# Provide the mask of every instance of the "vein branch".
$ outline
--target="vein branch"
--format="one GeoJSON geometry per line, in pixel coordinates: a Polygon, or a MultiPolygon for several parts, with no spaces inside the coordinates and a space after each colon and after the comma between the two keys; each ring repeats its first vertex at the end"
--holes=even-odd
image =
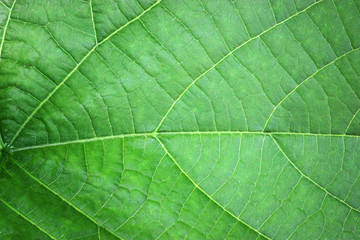
{"type": "Polygon", "coordinates": [[[4,43],[7,30],[9,22],[10,22],[12,12],[16,2],[16,0],[14,0],[14,1],[10,9],[9,8],[8,18],[7,18],[3,33],[3,34],[0,46],[0,59],[1,61],[1,56],[4,43]]]}
{"type": "Polygon", "coordinates": [[[282,21],[276,24],[257,35],[249,39],[232,50],[217,62],[201,74],[190,83],[178,97],[172,104],[164,116],[159,123],[155,130],[155,132],[157,132],[169,114],[177,103],[188,90],[202,77],[217,66],[235,52],[242,47],[252,41],[260,37],[271,30],[284,23],[296,16],[306,11],[310,8],[319,3],[323,1],[324,0],[320,0],[310,5],[306,8],[302,10],[282,21]]]}
{"type": "Polygon", "coordinates": [[[225,208],[213,198],[194,181],[182,168],[175,159],[169,152],[168,150],[160,139],[156,136],[155,137],[155,138],[159,143],[167,155],[172,159],[175,164],[184,175],[191,181],[194,186],[204,194],[213,202],[220,207],[223,211],[227,213],[238,221],[257,233],[258,234],[267,239],[271,239],[271,238],[265,235],[258,230],[253,227],[245,222],[235,215],[225,208]]]}
{"type": "Polygon", "coordinates": [[[347,133],[352,123],[356,117],[357,115],[360,111],[360,106],[359,108],[355,113],[348,124],[346,130],[345,131],[345,135],[347,133]]]}
{"type": "Polygon", "coordinates": [[[312,74],[299,84],[284,97],[274,108],[266,121],[266,122],[262,131],[265,131],[268,125],[268,124],[274,113],[281,104],[291,95],[302,85],[317,74],[318,73],[323,70],[329,66],[333,64],[338,60],[360,49],[360,47],[353,49],[336,58],[319,69],[312,74]]]}
{"type": "Polygon", "coordinates": [[[16,164],[14,165],[16,165],[31,178],[34,180],[43,187],[52,193],[63,201],[74,209],[82,215],[84,216],[92,222],[97,226],[102,228],[111,234],[118,239],[122,239],[121,238],[113,233],[109,230],[103,226],[99,225],[98,223],[77,207],[69,201],[60,195],[33,175],[22,166],[13,158],[10,159],[16,164]]]}
{"type": "Polygon", "coordinates": [[[303,173],[287,155],[283,150],[275,138],[270,134],[271,137],[277,146],[278,148],[291,165],[305,178],[311,182],[326,193],[338,201],[345,205],[352,210],[353,210],[358,213],[360,213],[360,210],[359,210],[333,194],[313,180],[310,177],[303,173]]]}
{"type": "Polygon", "coordinates": [[[19,216],[24,219],[28,222],[34,226],[42,232],[44,233],[52,239],[56,240],[56,238],[49,233],[34,222],[30,219],[20,212],[15,208],[12,206],[7,202],[1,198],[0,197],[0,202],[1,202],[11,210],[17,214],[19,216]]]}
{"type": "Polygon", "coordinates": [[[97,45],[98,43],[96,29],[96,27],[94,19],[94,14],[92,4],[92,0],[90,0],[89,4],[90,6],[90,10],[92,23],[94,35],[95,41],[97,45]]]}
{"type": "Polygon", "coordinates": [[[61,86],[65,84],[67,80],[71,77],[73,73],[77,71],[77,70],[82,64],[97,48],[98,47],[107,41],[114,35],[120,31],[128,26],[128,25],[137,20],[146,13],[162,1],[163,0],[158,0],[158,1],[144,11],[136,17],[129,21],[125,24],[113,32],[100,42],[95,44],[83,58],[80,62],[75,65],[75,66],[59,84],[52,90],[44,100],[40,102],[40,103],[27,118],[24,122],[20,127],[11,140],[9,144],[12,145],[13,143],[28,123],[33,117],[42,107],[58,90],[61,86]]]}

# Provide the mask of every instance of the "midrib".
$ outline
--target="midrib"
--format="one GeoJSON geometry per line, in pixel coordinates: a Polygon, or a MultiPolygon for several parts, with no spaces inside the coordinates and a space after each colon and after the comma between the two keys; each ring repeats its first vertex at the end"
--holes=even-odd
{"type": "Polygon", "coordinates": [[[344,137],[355,138],[360,137],[360,135],[340,134],[313,133],[284,132],[273,132],[251,131],[191,131],[187,132],[163,132],[153,133],[155,132],[149,133],[134,133],[115,135],[99,137],[90,138],[73,140],[72,141],[68,141],[38,145],[22,147],[12,149],[12,152],[17,152],[21,151],[41,148],[61,146],[62,145],[75,144],[106,140],[122,138],[141,137],[154,137],[164,135],[224,135],[229,134],[233,135],[240,134],[267,135],[269,136],[274,135],[293,135],[304,136],[327,137],[344,137]]]}

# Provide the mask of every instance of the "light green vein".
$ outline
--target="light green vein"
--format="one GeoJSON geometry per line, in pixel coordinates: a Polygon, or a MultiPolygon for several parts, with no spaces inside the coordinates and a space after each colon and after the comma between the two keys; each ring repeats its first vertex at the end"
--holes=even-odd
{"type": "MultiPolygon", "coordinates": [[[[135,18],[131,20],[121,27],[112,33],[100,42],[94,45],[93,47],[75,67],[70,72],[49,94],[34,110],[26,119],[23,123],[8,144],[12,145],[15,140],[19,135],[28,123],[33,117],[42,107],[57,91],[72,75],[79,67],[91,54],[99,46],[110,39],[114,35],[126,27],[133,22],[137,20],[146,13],[159,4],[163,0],[159,0],[148,8],[135,18]]],[[[300,14],[315,5],[323,1],[323,0],[314,3],[310,5],[306,8],[300,11],[286,19],[278,23],[252,38],[251,38],[237,47],[227,54],[221,59],[195,79],[192,82],[179,96],[173,103],[164,116],[161,120],[156,128],[155,132],[157,132],[161,125],[175,105],[190,87],[195,84],[195,82],[214,68],[220,63],[234,52],[246,44],[259,37],[272,29],[285,22],[300,14]]]]}
{"type": "Polygon", "coordinates": [[[306,11],[310,8],[319,3],[323,1],[324,0],[320,0],[320,1],[314,3],[310,5],[306,8],[300,11],[286,19],[274,25],[266,30],[255,36],[249,39],[232,50],[217,62],[196,78],[189,84],[173,103],[168,110],[158,125],[155,130],[155,132],[157,132],[169,114],[177,103],[188,90],[203,76],[213,69],[228,57],[234,53],[236,51],[245,45],[254,40],[260,37],[271,30],[284,23],[296,16],[306,11]]]}
{"type": "Polygon", "coordinates": [[[2,38],[0,46],[0,61],[1,59],[2,51],[5,39],[5,37],[7,30],[8,26],[11,16],[11,14],[15,5],[16,1],[17,0],[14,0],[14,1],[9,11],[7,21],[6,19],[6,23],[4,29],[2,38]]]}
{"type": "Polygon", "coordinates": [[[302,85],[317,74],[318,73],[329,66],[333,64],[338,60],[360,49],[360,47],[353,49],[350,51],[338,57],[333,60],[316,71],[299,84],[282,99],[274,108],[266,121],[265,125],[264,126],[263,130],[264,132],[268,124],[274,113],[281,104],[293,93],[302,85]]]}
{"type": "Polygon", "coordinates": [[[352,123],[357,115],[360,111],[360,107],[355,113],[351,119],[348,125],[347,126],[346,130],[345,131],[345,135],[347,133],[352,123]]]}
{"type": "Polygon", "coordinates": [[[101,45],[107,41],[114,35],[120,31],[128,26],[128,25],[137,20],[142,16],[149,11],[154,7],[162,1],[158,0],[158,1],[144,11],[136,17],[129,21],[125,24],[113,32],[100,42],[94,45],[93,47],[84,57],[67,75],[48,95],[34,110],[27,118],[24,122],[20,127],[11,140],[9,144],[12,145],[12,144],[27,124],[33,117],[42,107],[57,91],[60,87],[66,83],[66,82],[74,72],[76,72],[80,65],[95,51],[97,47],[101,45]]]}
{"type": "Polygon", "coordinates": [[[272,239],[270,238],[259,231],[250,225],[248,224],[232,213],[225,208],[213,198],[196,183],[181,167],[177,162],[175,159],[169,152],[165,146],[158,137],[155,137],[167,155],[172,159],[175,164],[184,175],[191,181],[194,186],[204,194],[213,202],[220,207],[223,211],[227,213],[238,221],[240,222],[263,237],[267,239],[272,239]]]}
{"type": "Polygon", "coordinates": [[[294,162],[290,160],[290,159],[283,150],[279,144],[276,140],[272,135],[270,135],[273,140],[277,146],[278,148],[291,165],[305,178],[311,182],[326,193],[335,199],[348,207],[352,210],[358,213],[360,213],[360,211],[346,202],[342,200],[336,196],[320,185],[313,180],[305,174],[296,166],[294,162]]]}
{"type": "Polygon", "coordinates": [[[89,1],[90,9],[91,17],[93,30],[94,34],[94,36],[96,44],[98,44],[96,29],[94,18],[94,15],[92,5],[92,0],[89,1]]]}
{"type": "Polygon", "coordinates": [[[92,222],[97,226],[99,226],[104,229],[118,239],[122,239],[120,237],[114,234],[109,230],[103,226],[99,225],[98,223],[85,213],[69,201],[60,195],[48,186],[42,182],[37,178],[34,176],[22,166],[13,158],[12,157],[12,161],[24,172],[30,177],[43,187],[52,193],[70,206],[82,215],[84,216],[92,222]]]}
{"type": "MultiPolygon", "coordinates": [[[[0,4],[9,10],[11,9],[4,3],[4,2],[0,0],[0,4]]],[[[0,236],[1,236],[1,235],[0,234],[0,236]]]]}
{"type": "Polygon", "coordinates": [[[308,133],[286,132],[274,132],[248,131],[207,131],[203,132],[199,131],[195,131],[193,132],[170,132],[148,133],[143,133],[125,134],[108,136],[91,138],[74,140],[72,141],[61,142],[30,146],[17,148],[12,149],[12,152],[18,152],[27,150],[59,146],[71,144],[78,144],[97,141],[101,141],[113,139],[129,138],[134,137],[153,137],[163,135],[206,135],[229,134],[246,134],[269,135],[292,135],[305,136],[340,137],[344,137],[355,138],[360,137],[359,135],[337,134],[308,133]]]}
{"type": "Polygon", "coordinates": [[[0,201],[11,210],[21,217],[34,226],[42,232],[44,233],[52,239],[56,240],[56,238],[52,236],[52,235],[42,228],[35,223],[30,219],[24,215],[1,198],[0,197],[0,201]]]}

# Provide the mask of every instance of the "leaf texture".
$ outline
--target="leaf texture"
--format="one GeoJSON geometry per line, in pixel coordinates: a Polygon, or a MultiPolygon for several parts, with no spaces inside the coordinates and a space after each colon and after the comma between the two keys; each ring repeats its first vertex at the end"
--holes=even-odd
{"type": "Polygon", "coordinates": [[[237,0],[212,1],[198,0],[119,0],[59,1],[1,0],[0,5],[0,104],[0,131],[3,143],[2,170],[0,177],[0,239],[273,239],[360,239],[360,42],[360,0],[261,0],[257,1],[237,0]]]}

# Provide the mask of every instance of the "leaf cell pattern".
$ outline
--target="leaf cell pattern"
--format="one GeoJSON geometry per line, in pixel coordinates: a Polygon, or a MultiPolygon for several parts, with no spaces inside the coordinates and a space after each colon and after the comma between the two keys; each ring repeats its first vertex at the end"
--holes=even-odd
{"type": "Polygon", "coordinates": [[[3,142],[11,146],[11,156],[0,176],[0,239],[282,239],[360,239],[360,143],[360,0],[263,0],[255,1],[233,0],[216,1],[194,0],[90,0],[59,1],[1,0],[0,5],[0,103],[0,131],[3,142]]]}

